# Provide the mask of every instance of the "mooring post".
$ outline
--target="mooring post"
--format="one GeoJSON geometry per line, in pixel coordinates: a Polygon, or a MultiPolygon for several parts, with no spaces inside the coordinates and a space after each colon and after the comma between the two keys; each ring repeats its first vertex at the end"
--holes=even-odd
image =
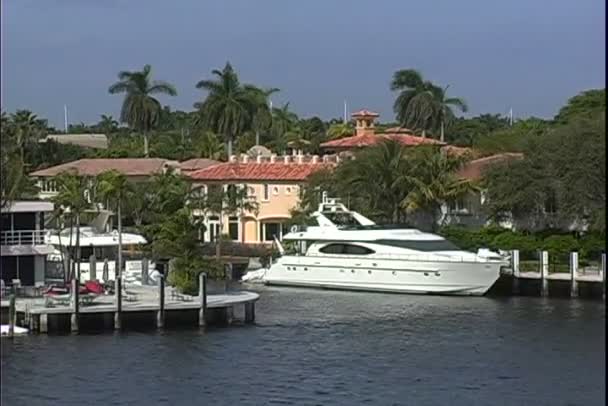
{"type": "Polygon", "coordinates": [[[142,269],[141,277],[141,281],[142,285],[147,285],[148,283],[149,262],[147,258],[145,257],[144,257],[141,262],[141,271],[142,269]]]}
{"type": "Polygon", "coordinates": [[[577,279],[579,261],[578,256],[578,252],[570,252],[570,268],[571,286],[570,297],[574,298],[578,297],[578,293],[579,293],[577,279]]]}
{"type": "Polygon", "coordinates": [[[161,275],[159,279],[159,309],[157,313],[157,329],[163,329],[165,322],[165,280],[164,275],[161,275]]]}
{"type": "Polygon", "coordinates": [[[541,296],[546,298],[549,294],[548,278],[549,264],[549,256],[547,251],[541,251],[541,259],[540,263],[541,269],[541,296]]]}
{"type": "Polygon", "coordinates": [[[116,306],[116,311],[114,314],[114,329],[119,331],[122,327],[122,277],[121,273],[114,272],[116,276],[117,275],[115,284],[116,306]]]}
{"type": "Polygon", "coordinates": [[[199,326],[203,328],[206,324],[207,297],[207,276],[205,272],[199,273],[199,298],[201,302],[199,312],[199,326]]]}
{"type": "Polygon", "coordinates": [[[43,312],[40,316],[39,332],[42,333],[47,333],[48,331],[48,314],[44,313],[43,312]]]}
{"type": "Polygon", "coordinates": [[[520,267],[519,250],[513,250],[511,255],[512,269],[512,294],[519,295],[519,287],[520,267]]]}
{"type": "Polygon", "coordinates": [[[255,320],[255,303],[253,302],[249,302],[245,303],[245,322],[248,323],[253,323],[255,320]]]}
{"type": "Polygon", "coordinates": [[[72,305],[71,324],[71,328],[70,326],[72,332],[78,332],[79,328],[79,285],[78,280],[74,278],[71,285],[72,292],[72,298],[73,302],[72,305]]]}
{"type": "Polygon", "coordinates": [[[9,337],[12,338],[14,337],[14,328],[16,320],[16,296],[13,292],[10,296],[9,303],[9,337]]]}
{"type": "Polygon", "coordinates": [[[602,295],[602,299],[605,300],[606,280],[606,253],[602,253],[601,262],[600,273],[601,271],[602,295]]]}

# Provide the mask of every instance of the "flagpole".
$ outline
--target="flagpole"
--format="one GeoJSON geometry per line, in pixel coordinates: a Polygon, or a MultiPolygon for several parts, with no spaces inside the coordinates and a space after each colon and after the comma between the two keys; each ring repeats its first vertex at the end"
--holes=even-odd
{"type": "Polygon", "coordinates": [[[67,105],[64,104],[64,126],[65,132],[67,135],[68,131],[68,118],[67,105]]]}
{"type": "Polygon", "coordinates": [[[347,122],[347,103],[345,98],[344,103],[344,114],[343,121],[345,125],[347,122]]]}

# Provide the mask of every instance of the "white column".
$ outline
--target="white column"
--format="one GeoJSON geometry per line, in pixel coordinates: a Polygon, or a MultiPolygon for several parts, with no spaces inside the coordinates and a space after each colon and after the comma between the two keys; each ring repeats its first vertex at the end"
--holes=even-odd
{"type": "Polygon", "coordinates": [[[547,251],[542,251],[541,254],[541,296],[546,297],[549,293],[548,281],[549,261],[549,256],[547,251]]]}
{"type": "Polygon", "coordinates": [[[570,293],[571,297],[578,297],[578,286],[576,278],[577,277],[579,261],[577,252],[570,252],[570,265],[571,287],[571,291],[570,293]]]}

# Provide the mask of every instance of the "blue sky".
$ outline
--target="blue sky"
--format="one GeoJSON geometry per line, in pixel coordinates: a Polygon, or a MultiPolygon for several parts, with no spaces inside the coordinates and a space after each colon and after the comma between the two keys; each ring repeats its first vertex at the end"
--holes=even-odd
{"type": "Polygon", "coordinates": [[[176,109],[192,110],[192,104],[204,96],[193,85],[230,60],[244,81],[283,90],[272,101],[277,104],[289,101],[294,111],[303,116],[341,117],[345,97],[351,110],[366,108],[380,112],[382,121],[391,120],[394,95],[388,88],[393,71],[402,68],[418,68],[427,78],[442,85],[450,84],[450,94],[466,98],[472,113],[507,113],[511,106],[517,118],[532,115],[551,118],[568,98],[583,90],[605,86],[605,2],[601,0],[426,0],[341,0],[215,0],[3,0],[2,5],[2,109],[9,111],[26,107],[62,128],[64,103],[68,105],[71,122],[96,122],[101,114],[118,115],[122,98],[106,93],[118,71],[140,69],[146,62],[152,65],[155,78],[171,81],[178,88],[179,96],[160,100],[176,109]]]}

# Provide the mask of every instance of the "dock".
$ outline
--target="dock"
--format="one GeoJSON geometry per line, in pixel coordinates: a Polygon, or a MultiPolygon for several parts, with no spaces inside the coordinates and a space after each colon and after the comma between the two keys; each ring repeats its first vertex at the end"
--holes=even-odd
{"type": "Polygon", "coordinates": [[[521,290],[521,285],[528,281],[540,281],[539,294],[544,297],[550,296],[551,287],[556,287],[559,283],[563,288],[564,284],[569,285],[569,296],[573,298],[579,297],[580,288],[581,284],[589,285],[601,290],[602,299],[605,300],[606,273],[606,253],[602,254],[600,263],[598,267],[582,268],[579,265],[578,252],[571,252],[569,256],[568,272],[550,272],[550,259],[548,251],[541,251],[539,257],[538,270],[534,271],[522,271],[520,266],[519,251],[514,249],[511,253],[511,267],[502,272],[503,276],[508,276],[512,278],[512,294],[519,295],[521,290]]]}
{"type": "MultiPolygon", "coordinates": [[[[259,297],[257,293],[245,291],[230,291],[206,295],[206,279],[201,278],[201,287],[197,296],[179,295],[173,288],[162,286],[128,286],[122,296],[122,302],[119,310],[116,295],[100,295],[88,304],[80,303],[75,307],[73,299],[68,303],[50,306],[46,298],[20,298],[14,302],[14,310],[8,314],[13,326],[27,327],[32,334],[45,334],[87,331],[139,329],[162,329],[175,326],[192,326],[205,327],[209,325],[232,325],[236,320],[248,324],[255,322],[255,304],[259,297]]],[[[10,307],[10,302],[2,300],[3,311],[10,307]]]]}

